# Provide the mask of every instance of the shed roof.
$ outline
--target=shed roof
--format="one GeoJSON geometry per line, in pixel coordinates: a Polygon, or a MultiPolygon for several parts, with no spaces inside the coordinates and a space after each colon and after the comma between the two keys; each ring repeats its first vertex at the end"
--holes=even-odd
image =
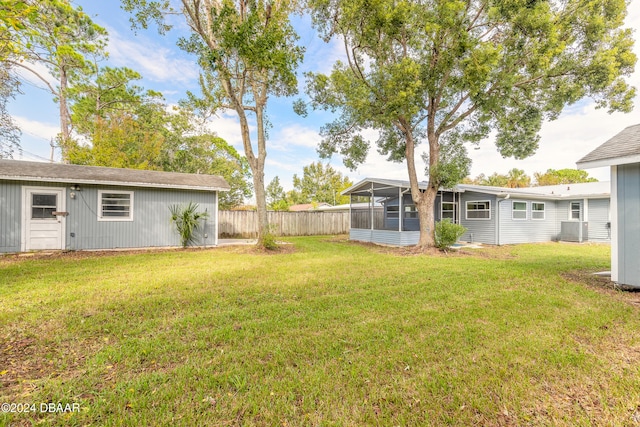
{"type": "Polygon", "coordinates": [[[72,184],[97,184],[117,186],[145,187],[154,188],[181,189],[212,191],[225,191],[231,189],[223,177],[204,174],[191,174],[171,172],[88,166],[0,159],[0,180],[12,180],[67,183],[72,184]]]}
{"type": "Polygon", "coordinates": [[[633,163],[640,163],[640,124],[636,124],[628,127],[608,140],[597,148],[585,156],[577,162],[577,167],[583,169],[633,163]]]}

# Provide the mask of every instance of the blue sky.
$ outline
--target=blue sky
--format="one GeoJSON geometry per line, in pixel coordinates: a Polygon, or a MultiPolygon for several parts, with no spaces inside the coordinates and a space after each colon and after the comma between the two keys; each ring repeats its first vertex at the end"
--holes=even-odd
{"type": "MultiPolygon", "coordinates": [[[[168,103],[176,103],[185,96],[187,90],[197,91],[198,68],[194,57],[186,54],[176,47],[177,36],[188,33],[181,16],[171,17],[175,30],[164,36],[158,35],[155,29],[131,31],[128,14],[122,11],[118,0],[76,0],[75,4],[81,6],[95,21],[109,31],[109,66],[128,66],[142,74],[144,87],[162,92],[168,103]]],[[[574,168],[577,160],[627,126],[640,123],[640,96],[635,100],[636,108],[632,113],[608,115],[605,110],[596,110],[590,101],[584,101],[567,108],[558,120],[544,124],[541,133],[541,143],[537,154],[525,160],[503,159],[497,152],[491,139],[482,142],[478,149],[469,150],[473,161],[471,176],[496,172],[503,173],[514,167],[524,169],[529,175],[549,169],[574,168]]],[[[268,153],[265,174],[266,183],[277,175],[285,189],[292,189],[292,174],[302,175],[302,167],[320,159],[315,149],[320,139],[318,133],[321,126],[331,120],[331,116],[323,112],[311,112],[307,118],[298,117],[291,108],[294,98],[270,99],[268,114],[273,127],[269,132],[268,153]]],[[[23,131],[21,142],[24,154],[13,156],[18,159],[47,161],[50,150],[49,142],[59,131],[57,105],[41,83],[33,79],[22,87],[24,93],[11,102],[9,109],[23,131]]],[[[300,69],[300,75],[308,70],[328,72],[335,60],[343,57],[342,46],[338,43],[326,44],[317,37],[307,19],[299,18],[294,23],[300,37],[299,43],[306,48],[305,60],[300,69]]],[[[367,177],[407,179],[406,165],[387,162],[373,147],[365,163],[353,172],[344,167],[338,155],[330,160],[331,165],[355,182],[367,177]]],[[[243,153],[237,121],[232,113],[218,115],[213,121],[212,129],[243,153]]],[[[640,28],[640,0],[632,0],[628,8],[627,26],[635,29],[637,39],[640,28]]],[[[590,170],[591,175],[601,180],[609,180],[608,168],[590,170]]],[[[640,89],[640,63],[630,82],[640,89]]],[[[640,43],[636,43],[635,52],[640,58],[640,43]]],[[[365,134],[375,141],[375,131],[365,134]]],[[[301,95],[304,82],[301,76],[299,84],[301,95]]]]}

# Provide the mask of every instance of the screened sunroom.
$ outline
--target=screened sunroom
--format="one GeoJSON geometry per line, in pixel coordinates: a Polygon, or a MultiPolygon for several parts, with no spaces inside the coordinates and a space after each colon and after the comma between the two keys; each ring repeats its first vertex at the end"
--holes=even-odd
{"type": "MultiPolygon", "coordinates": [[[[343,194],[350,196],[350,212],[351,218],[350,239],[354,240],[399,246],[410,246],[418,243],[420,231],[420,227],[417,210],[410,193],[409,181],[377,179],[367,178],[344,191],[343,194]]],[[[450,218],[453,222],[458,222],[458,203],[459,195],[451,191],[439,191],[434,206],[436,221],[445,218],[450,218]]],[[[427,182],[420,182],[419,187],[423,190],[427,188],[427,182]]]]}

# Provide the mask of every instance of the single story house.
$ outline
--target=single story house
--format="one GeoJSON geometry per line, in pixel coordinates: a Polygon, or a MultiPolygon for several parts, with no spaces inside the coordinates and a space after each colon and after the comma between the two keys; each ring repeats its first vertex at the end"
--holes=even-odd
{"type": "Polygon", "coordinates": [[[640,289],[640,147],[640,124],[628,127],[585,156],[577,162],[578,168],[584,169],[609,166],[611,171],[611,267],[611,280],[619,284],[640,289]]]}
{"type": "MultiPolygon", "coordinates": [[[[436,196],[434,211],[436,221],[447,218],[464,226],[467,230],[460,240],[496,245],[564,240],[580,242],[587,241],[608,241],[610,237],[610,186],[608,182],[589,183],[523,188],[507,188],[460,184],[451,189],[442,189],[436,196]]],[[[368,178],[345,190],[343,194],[350,195],[352,200],[350,238],[355,240],[402,246],[414,245],[418,243],[420,227],[417,210],[412,200],[408,181],[368,178]],[[383,209],[373,209],[376,204],[382,204],[383,209]]],[[[427,189],[427,182],[420,182],[420,189],[427,189]]]]}
{"type": "Polygon", "coordinates": [[[218,192],[228,190],[229,186],[223,178],[217,176],[46,163],[0,159],[0,252],[21,252],[35,250],[82,250],[180,246],[180,239],[170,219],[169,205],[185,205],[191,202],[198,203],[200,211],[207,211],[209,215],[198,238],[197,245],[217,245],[218,192]]]}

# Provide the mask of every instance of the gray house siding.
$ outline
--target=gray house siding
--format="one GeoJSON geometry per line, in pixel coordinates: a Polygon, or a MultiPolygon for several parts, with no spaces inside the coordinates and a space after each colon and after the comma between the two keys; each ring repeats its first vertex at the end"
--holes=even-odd
{"type": "Polygon", "coordinates": [[[198,245],[214,245],[217,234],[215,226],[217,212],[216,193],[211,191],[197,191],[90,185],[82,185],[80,191],[75,191],[76,197],[72,199],[69,184],[48,183],[25,181],[0,181],[0,252],[17,252],[21,251],[22,190],[23,186],[36,187],[59,188],[66,187],[66,205],[65,248],[71,250],[129,248],[180,246],[180,241],[174,226],[170,221],[170,212],[168,206],[172,204],[186,204],[192,201],[199,204],[199,211],[208,210],[209,217],[197,241],[198,245]],[[133,221],[98,221],[98,189],[119,192],[124,191],[133,192],[133,221]],[[201,238],[204,233],[208,235],[207,239],[201,238]]]}
{"type": "Polygon", "coordinates": [[[499,202],[500,213],[499,214],[500,227],[499,234],[499,244],[512,244],[525,243],[544,242],[556,240],[558,234],[556,201],[540,200],[516,199],[510,198],[499,202]],[[514,203],[526,203],[526,217],[523,219],[514,219],[514,213],[513,209],[514,203]],[[544,203],[544,219],[534,219],[532,212],[533,203],[544,203]]]}
{"type": "Polygon", "coordinates": [[[460,224],[468,230],[459,240],[478,242],[488,244],[496,244],[496,228],[495,224],[496,218],[496,196],[474,192],[461,193],[459,209],[460,209],[460,224]],[[467,219],[467,202],[474,201],[490,201],[490,219],[467,219]]]}
{"type": "Polygon", "coordinates": [[[64,184],[47,183],[26,181],[0,181],[0,253],[11,252],[19,252],[21,249],[22,228],[21,224],[22,216],[22,190],[23,186],[50,188],[57,188],[64,187],[64,184]]]}
{"type": "Polygon", "coordinates": [[[209,236],[205,241],[200,234],[195,244],[200,245],[206,244],[213,245],[216,234],[214,216],[216,214],[215,193],[200,191],[185,191],[122,187],[84,186],[75,199],[67,201],[68,216],[66,229],[67,233],[66,240],[67,248],[72,250],[89,249],[180,246],[179,238],[170,219],[169,204],[187,204],[192,201],[199,204],[199,211],[207,210],[210,214],[203,232],[209,236]],[[133,191],[133,221],[98,221],[98,190],[119,191],[133,191]]]}
{"type": "Polygon", "coordinates": [[[618,228],[617,232],[618,242],[618,282],[630,286],[640,287],[640,246],[640,164],[621,165],[617,166],[617,214],[618,228]]]}
{"type": "Polygon", "coordinates": [[[610,224],[610,199],[590,199],[588,202],[588,241],[609,241],[611,237],[610,232],[611,231],[610,224]]]}

